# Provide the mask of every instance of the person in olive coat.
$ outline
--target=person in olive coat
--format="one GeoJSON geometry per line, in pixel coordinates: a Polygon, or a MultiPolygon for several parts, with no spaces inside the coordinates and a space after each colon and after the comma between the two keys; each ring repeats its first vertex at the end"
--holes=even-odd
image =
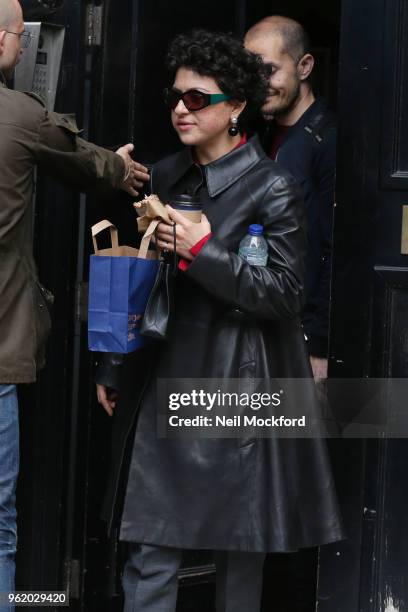
{"type": "MultiPolygon", "coordinates": [[[[30,42],[29,34],[25,32],[21,7],[17,0],[0,0],[0,276],[0,594],[14,591],[16,531],[15,493],[19,462],[18,410],[16,384],[35,382],[37,371],[44,365],[45,341],[50,325],[44,291],[39,284],[32,253],[31,223],[32,219],[33,173],[36,165],[43,172],[56,177],[75,189],[89,190],[96,186],[123,189],[132,195],[137,195],[136,189],[145,169],[131,159],[130,154],[134,145],[126,145],[115,153],[105,150],[78,137],[78,130],[72,117],[47,111],[41,99],[33,94],[14,91],[7,87],[6,78],[11,76],[25,46],[30,42]]],[[[1,612],[12,608],[0,605],[1,612]]]]}
{"type": "MultiPolygon", "coordinates": [[[[169,206],[169,214],[176,226],[176,250],[182,261],[176,281],[173,325],[167,341],[125,357],[120,376],[118,402],[109,397],[106,387],[113,381],[107,364],[98,372],[98,395],[106,410],[115,417],[114,448],[111,479],[103,514],[110,524],[115,521],[121,470],[128,447],[130,460],[126,475],[124,505],[120,512],[120,539],[130,544],[123,578],[126,611],[175,611],[177,594],[177,574],[183,549],[213,549],[217,567],[216,612],[256,612],[260,605],[263,563],[266,552],[286,552],[336,541],[343,536],[335,489],[324,440],[250,437],[224,439],[158,437],[158,417],[164,407],[157,388],[157,379],[256,379],[307,378],[305,402],[312,402],[314,385],[299,316],[302,309],[305,247],[304,206],[295,179],[265,155],[257,136],[248,137],[244,132],[244,115],[261,106],[266,95],[266,70],[260,58],[243,49],[242,43],[225,34],[197,31],[174,39],[167,58],[172,82],[167,98],[174,127],[186,148],[152,166],[151,189],[165,203],[181,192],[199,196],[204,212],[201,223],[193,223],[169,206]],[[263,224],[269,255],[266,266],[254,267],[238,255],[239,244],[251,223],[263,224]]],[[[173,226],[161,223],[157,230],[158,247],[173,252],[173,226]]]]}

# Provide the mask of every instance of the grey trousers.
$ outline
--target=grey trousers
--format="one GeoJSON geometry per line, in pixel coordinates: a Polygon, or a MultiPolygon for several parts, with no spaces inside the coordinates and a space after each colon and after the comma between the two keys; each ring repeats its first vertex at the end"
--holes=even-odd
{"type": "MultiPolygon", "coordinates": [[[[123,585],[125,596],[125,603],[124,612],[175,612],[177,600],[178,572],[182,558],[182,551],[178,549],[145,545],[131,544],[129,548],[129,556],[124,569],[123,580],[123,585]]],[[[216,551],[215,555],[216,571],[216,612],[256,612],[260,609],[262,590],[262,574],[265,555],[260,553],[234,552],[228,552],[216,551]]]]}

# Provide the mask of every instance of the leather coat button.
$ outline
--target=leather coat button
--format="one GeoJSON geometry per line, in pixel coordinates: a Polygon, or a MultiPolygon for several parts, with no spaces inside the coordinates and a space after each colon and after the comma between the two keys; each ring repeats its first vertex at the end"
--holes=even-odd
{"type": "Polygon", "coordinates": [[[241,309],[237,308],[232,308],[228,313],[228,317],[234,321],[241,322],[247,319],[247,315],[241,309]]]}

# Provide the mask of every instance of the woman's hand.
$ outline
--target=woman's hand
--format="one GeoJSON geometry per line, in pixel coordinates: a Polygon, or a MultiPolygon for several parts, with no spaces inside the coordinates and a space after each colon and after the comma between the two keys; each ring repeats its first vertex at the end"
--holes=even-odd
{"type": "Polygon", "coordinates": [[[317,358],[319,357],[310,356],[310,360],[312,368],[314,378],[316,383],[323,381],[328,378],[328,360],[324,358],[317,358]]]}
{"type": "MultiPolygon", "coordinates": [[[[189,250],[197,243],[211,232],[211,226],[206,216],[203,214],[199,223],[195,223],[187,219],[180,213],[167,205],[166,208],[168,212],[169,216],[176,225],[176,251],[179,256],[190,261],[194,259],[189,250]]],[[[159,248],[174,252],[174,227],[166,223],[160,223],[157,228],[156,235],[159,248]]]]}
{"type": "Polygon", "coordinates": [[[116,406],[116,403],[118,395],[116,391],[110,389],[103,385],[97,384],[97,395],[98,401],[102,406],[109,416],[113,416],[113,411],[116,406]]]}

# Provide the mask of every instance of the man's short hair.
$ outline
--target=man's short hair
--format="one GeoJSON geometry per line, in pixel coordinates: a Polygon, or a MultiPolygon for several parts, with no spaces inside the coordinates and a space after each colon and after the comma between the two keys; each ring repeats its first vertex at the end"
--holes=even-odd
{"type": "Polygon", "coordinates": [[[18,16],[16,8],[16,4],[15,0],[0,0],[0,30],[6,29],[10,27],[16,20],[18,16]]]}
{"type": "Polygon", "coordinates": [[[297,63],[305,54],[310,53],[311,44],[309,36],[304,27],[299,23],[291,20],[291,22],[286,23],[282,21],[282,24],[277,26],[277,30],[281,37],[283,44],[283,51],[291,56],[297,63]]]}
{"type": "Polygon", "coordinates": [[[309,36],[304,27],[296,21],[290,18],[278,15],[266,17],[257,23],[247,32],[246,39],[249,40],[253,37],[261,36],[264,37],[279,35],[282,41],[282,51],[292,57],[295,62],[298,62],[305,54],[310,53],[311,45],[309,36]]]}

